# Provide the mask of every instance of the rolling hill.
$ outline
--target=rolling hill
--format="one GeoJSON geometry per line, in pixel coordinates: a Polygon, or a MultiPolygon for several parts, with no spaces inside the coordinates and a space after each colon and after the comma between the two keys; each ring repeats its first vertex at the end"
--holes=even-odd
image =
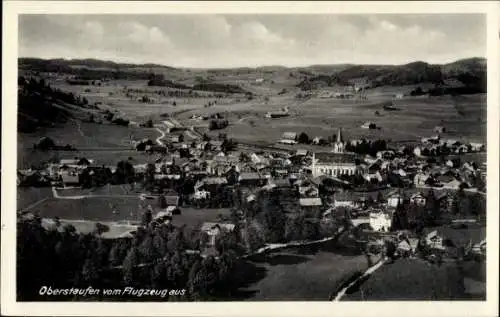
{"type": "Polygon", "coordinates": [[[344,69],[329,75],[323,74],[309,77],[300,82],[297,87],[307,90],[311,90],[315,87],[352,84],[357,81],[365,81],[372,87],[414,85],[428,83],[439,85],[443,85],[447,80],[452,79],[458,80],[466,86],[471,86],[482,92],[486,91],[486,60],[479,58],[472,58],[457,61],[452,63],[441,65],[434,65],[423,62],[416,62],[403,65],[359,65],[349,66],[344,69]]]}

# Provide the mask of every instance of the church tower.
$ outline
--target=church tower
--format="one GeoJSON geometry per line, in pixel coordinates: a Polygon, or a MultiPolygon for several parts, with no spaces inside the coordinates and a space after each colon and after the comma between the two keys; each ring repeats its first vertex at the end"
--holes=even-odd
{"type": "Polygon", "coordinates": [[[344,142],[343,140],[341,128],[339,128],[337,134],[336,142],[334,144],[333,148],[333,152],[338,153],[343,153],[344,151],[344,142]]]}

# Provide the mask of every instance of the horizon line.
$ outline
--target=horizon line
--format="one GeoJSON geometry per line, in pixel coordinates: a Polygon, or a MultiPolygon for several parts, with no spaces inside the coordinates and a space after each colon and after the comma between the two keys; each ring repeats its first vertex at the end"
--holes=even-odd
{"type": "Polygon", "coordinates": [[[87,58],[68,58],[60,57],[48,58],[28,56],[20,56],[16,59],[36,59],[46,61],[56,60],[71,61],[80,61],[89,60],[125,65],[140,66],[151,65],[159,67],[194,70],[219,70],[242,69],[254,69],[278,67],[288,69],[299,68],[316,67],[339,66],[402,66],[417,63],[425,63],[429,65],[445,65],[465,60],[478,59],[487,60],[487,57],[473,56],[456,59],[441,63],[432,63],[421,60],[415,60],[410,62],[393,64],[383,63],[378,64],[376,63],[358,63],[346,62],[327,64],[314,64],[290,66],[280,65],[269,65],[250,66],[206,67],[174,66],[153,62],[146,62],[142,63],[132,62],[120,62],[108,59],[102,59],[89,57],[87,58]]]}

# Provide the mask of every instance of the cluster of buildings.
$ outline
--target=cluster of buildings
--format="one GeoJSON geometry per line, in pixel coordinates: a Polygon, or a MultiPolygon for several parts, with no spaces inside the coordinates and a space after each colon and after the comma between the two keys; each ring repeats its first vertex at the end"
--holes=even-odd
{"type": "MultiPolygon", "coordinates": [[[[425,189],[438,187],[454,189],[475,187],[472,179],[485,176],[484,165],[480,166],[472,162],[462,161],[458,155],[441,161],[432,161],[416,152],[418,145],[412,153],[402,148],[380,151],[374,156],[346,152],[347,143],[340,128],[329,151],[316,152],[304,149],[299,149],[288,154],[265,149],[258,151],[237,148],[229,152],[223,150],[224,141],[196,139],[188,143],[181,140],[170,140],[182,126],[174,121],[168,120],[169,133],[165,137],[169,145],[164,152],[159,154],[154,164],[132,164],[135,180],[141,180],[153,166],[153,187],[159,189],[158,194],[165,196],[165,206],[154,216],[157,221],[169,220],[176,215],[185,204],[201,208],[222,207],[221,202],[231,205],[230,195],[238,188],[243,203],[252,203],[258,199],[260,191],[276,191],[280,193],[292,193],[292,203],[307,213],[330,217],[338,207],[343,207],[353,211],[352,222],[356,225],[368,226],[369,230],[383,233],[391,230],[395,209],[404,202],[422,206],[426,203],[425,189]],[[320,186],[328,179],[335,192],[328,197],[320,193],[320,186]],[[421,188],[408,195],[406,189],[421,188]]],[[[52,186],[81,186],[83,177],[111,177],[117,170],[117,166],[98,166],[92,159],[72,158],[49,164],[42,170],[18,170],[18,184],[25,183],[26,179],[36,177],[44,179],[52,186]]],[[[222,229],[231,229],[228,223],[211,223],[204,226],[212,242],[222,229]]],[[[460,145],[433,138],[422,140],[422,147],[430,144],[438,146],[450,145],[452,149],[460,145]]],[[[281,139],[296,142],[298,134],[288,131],[281,139]]],[[[444,204],[450,203],[445,194],[438,193],[435,198],[444,204]]],[[[412,243],[405,240],[401,242],[401,252],[412,247],[412,243]]],[[[475,150],[484,150],[482,146],[467,144],[475,150]]],[[[155,146],[146,142],[149,147],[155,146]]]]}

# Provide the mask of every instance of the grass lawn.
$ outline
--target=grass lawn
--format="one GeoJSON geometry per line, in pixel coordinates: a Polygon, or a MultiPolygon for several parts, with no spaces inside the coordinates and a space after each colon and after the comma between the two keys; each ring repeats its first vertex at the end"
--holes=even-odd
{"type": "Polygon", "coordinates": [[[364,271],[368,266],[365,256],[339,252],[328,243],[321,247],[313,246],[290,249],[251,259],[261,275],[260,279],[242,290],[251,296],[246,300],[257,301],[301,301],[305,300],[320,301],[327,301],[331,295],[342,281],[357,271],[364,271]]]}
{"type": "MultiPolygon", "coordinates": [[[[75,220],[104,221],[119,221],[123,220],[134,221],[140,220],[139,197],[114,197],[108,198],[92,197],[83,199],[59,199],[51,198],[43,202],[31,210],[33,212],[38,211],[41,217],[46,218],[53,218],[57,216],[62,219],[75,220]],[[117,209],[118,213],[114,214],[113,211],[117,209]]],[[[181,208],[181,215],[175,215],[173,219],[173,223],[180,226],[185,225],[189,227],[196,226],[205,222],[214,222],[219,220],[219,214],[227,217],[230,213],[229,209],[207,209],[181,208]]],[[[153,199],[145,202],[143,206],[151,205],[156,212],[160,211],[157,200],[153,199]]],[[[86,191],[76,190],[80,193],[70,193],[73,195],[83,195],[86,191]]],[[[120,190],[117,186],[112,192],[120,190]]],[[[97,194],[106,194],[104,191],[97,194]]]]}
{"type": "Polygon", "coordinates": [[[47,187],[36,188],[32,187],[17,187],[17,203],[16,210],[24,209],[33,204],[43,199],[52,197],[52,193],[51,188],[47,187]]]}
{"type": "Polygon", "coordinates": [[[419,259],[412,260],[408,259],[400,259],[394,263],[384,265],[378,270],[356,290],[342,298],[343,301],[370,300],[368,301],[383,300],[449,300],[484,299],[484,295],[474,295],[468,294],[467,284],[471,284],[470,281],[471,272],[479,270],[485,270],[485,265],[478,263],[467,263],[465,270],[461,272],[455,263],[446,263],[441,266],[432,265],[419,259]],[[473,270],[470,266],[474,266],[473,270]]]}

